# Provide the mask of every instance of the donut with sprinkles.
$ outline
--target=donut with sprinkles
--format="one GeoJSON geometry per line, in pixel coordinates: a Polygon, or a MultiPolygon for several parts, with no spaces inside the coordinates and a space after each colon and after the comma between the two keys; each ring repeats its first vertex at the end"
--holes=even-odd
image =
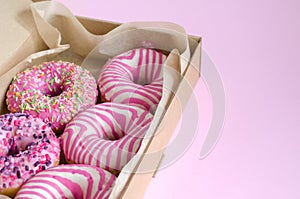
{"type": "Polygon", "coordinates": [[[38,173],[51,167],[58,165],[60,152],[60,142],[51,128],[49,124],[45,123],[39,118],[34,118],[30,115],[22,113],[11,113],[0,116],[0,194],[9,195],[7,196],[13,197],[23,183],[37,173],[38,173]]]}
{"type": "Polygon", "coordinates": [[[51,122],[53,131],[61,132],[67,123],[79,112],[94,105],[98,94],[96,81],[89,71],[73,63],[60,61],[56,62],[53,61],[49,62],[45,62],[39,65],[32,66],[21,72],[16,75],[9,87],[7,94],[6,102],[8,106],[8,110],[12,112],[20,112],[29,114],[42,119],[46,122],[51,122]]]}

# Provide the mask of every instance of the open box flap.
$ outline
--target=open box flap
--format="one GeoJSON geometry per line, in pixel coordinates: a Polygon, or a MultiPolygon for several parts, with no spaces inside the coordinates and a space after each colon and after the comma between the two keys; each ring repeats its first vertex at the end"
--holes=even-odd
{"type": "Polygon", "coordinates": [[[1,26],[0,33],[0,41],[1,45],[0,50],[0,76],[7,72],[11,68],[27,56],[33,53],[41,50],[47,48],[43,41],[40,37],[37,31],[30,9],[30,4],[33,3],[29,0],[11,0],[9,1],[1,0],[0,15],[0,22],[1,26]]]}
{"type": "Polygon", "coordinates": [[[185,31],[181,26],[167,22],[131,22],[122,24],[114,29],[103,35],[95,35],[87,31],[73,14],[64,6],[60,3],[53,1],[33,3],[31,6],[35,22],[40,35],[48,46],[50,48],[56,48],[63,44],[70,44],[73,52],[81,56],[85,57],[96,49],[97,52],[108,57],[112,57],[128,50],[140,47],[145,47],[163,50],[163,51],[170,52],[174,49],[178,49],[181,57],[181,73],[185,72],[190,56],[189,39],[185,31]]]}

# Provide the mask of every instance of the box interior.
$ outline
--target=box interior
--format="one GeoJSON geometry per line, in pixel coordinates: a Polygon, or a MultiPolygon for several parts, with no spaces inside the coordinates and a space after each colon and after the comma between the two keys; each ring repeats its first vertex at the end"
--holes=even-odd
{"type": "MultiPolygon", "coordinates": [[[[147,159],[148,157],[140,156],[142,157],[132,162],[135,164],[133,172],[127,176],[127,180],[124,185],[121,195],[118,191],[114,191],[111,198],[118,197],[131,198],[133,197],[138,198],[142,196],[156,169],[163,155],[163,151],[152,159],[147,159]],[[143,165],[147,164],[151,161],[150,167],[152,168],[151,172],[142,175],[140,174],[136,174],[143,165]]],[[[63,60],[73,62],[80,65],[85,58],[75,53],[70,49],[63,52],[42,57],[37,59],[33,59],[30,63],[26,62],[22,62],[14,56],[7,58],[8,67],[0,75],[0,80],[1,84],[0,91],[0,113],[3,114],[8,112],[6,108],[5,95],[11,81],[14,76],[19,72],[24,70],[29,65],[34,65],[45,61],[56,60],[63,60]]],[[[178,106],[182,106],[182,101],[179,101],[174,98],[169,104],[169,108],[163,117],[164,125],[157,134],[161,136],[155,136],[145,145],[145,153],[153,151],[160,147],[164,147],[168,142],[177,123],[180,118],[181,112],[178,108],[178,106]]],[[[189,82],[191,86],[195,86],[196,83],[200,76],[200,64],[201,56],[200,58],[201,46],[201,38],[196,36],[189,36],[190,49],[192,56],[187,69],[184,74],[183,78],[189,82]]],[[[91,33],[97,35],[102,35],[112,30],[120,25],[120,23],[91,19],[79,16],[77,18],[82,25],[91,33]]],[[[37,39],[33,39],[35,48],[31,48],[27,51],[27,45],[24,45],[23,48],[13,47],[24,53],[23,54],[22,59],[26,58],[24,51],[29,55],[33,51],[37,52],[45,49],[45,45],[40,38],[37,39]]],[[[181,99],[183,99],[183,103],[187,103],[190,94],[185,92],[185,85],[181,83],[178,88],[176,94],[181,99]]]]}

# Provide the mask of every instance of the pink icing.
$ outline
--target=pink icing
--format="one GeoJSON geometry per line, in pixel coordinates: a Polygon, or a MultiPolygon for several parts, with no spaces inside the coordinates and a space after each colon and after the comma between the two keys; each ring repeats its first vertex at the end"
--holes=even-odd
{"type": "Polygon", "coordinates": [[[116,102],[124,104],[134,105],[148,110],[152,113],[154,113],[161,98],[162,94],[163,77],[162,76],[162,66],[166,58],[165,55],[157,51],[148,48],[137,49],[131,50],[115,57],[108,61],[100,75],[98,80],[98,84],[102,98],[106,101],[116,102]]]}
{"type": "Polygon", "coordinates": [[[138,150],[146,132],[150,126],[153,116],[149,112],[137,107],[114,103],[101,103],[78,114],[66,127],[64,132],[61,137],[62,139],[62,146],[66,159],[75,163],[94,165],[109,170],[121,170],[130,160],[134,156],[138,150]]]}
{"type": "Polygon", "coordinates": [[[22,183],[37,173],[48,168],[53,167],[58,160],[60,152],[60,145],[59,140],[55,135],[49,125],[38,118],[33,118],[32,116],[21,113],[12,114],[1,115],[0,120],[0,189],[19,187],[22,183]]]}
{"type": "Polygon", "coordinates": [[[77,198],[96,199],[101,198],[105,199],[108,198],[114,184],[116,177],[110,173],[105,171],[100,168],[88,165],[74,165],[71,164],[67,165],[60,165],[41,172],[36,175],[23,185],[21,190],[17,194],[16,199],[25,198],[33,198],[37,199],[42,198],[52,199],[61,198],[77,198]],[[43,194],[41,197],[41,191],[43,194]]]}
{"type": "Polygon", "coordinates": [[[79,66],[72,63],[59,61],[60,62],[47,62],[34,66],[28,68],[24,71],[16,75],[11,84],[7,93],[7,101],[8,109],[12,112],[23,112],[40,118],[47,122],[51,122],[53,130],[62,130],[67,122],[69,122],[77,113],[90,107],[95,104],[98,92],[95,80],[88,71],[79,66]]]}

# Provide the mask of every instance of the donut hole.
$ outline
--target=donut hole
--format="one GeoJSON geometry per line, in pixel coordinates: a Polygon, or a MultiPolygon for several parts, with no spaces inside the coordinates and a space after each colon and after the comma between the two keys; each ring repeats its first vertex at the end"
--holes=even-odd
{"type": "Polygon", "coordinates": [[[7,154],[8,156],[12,155],[10,156],[14,156],[20,153],[21,151],[17,148],[10,147],[7,154]]]}
{"type": "Polygon", "coordinates": [[[135,69],[131,71],[132,75],[131,81],[136,84],[143,86],[146,86],[158,81],[161,79],[162,79],[162,69],[160,65],[151,64],[151,69],[152,67],[154,72],[152,73],[146,71],[146,67],[143,67],[135,69]],[[150,73],[150,75],[147,74],[150,73]]]}
{"type": "Polygon", "coordinates": [[[42,80],[42,84],[40,87],[40,91],[41,91],[43,95],[50,97],[55,97],[61,95],[63,91],[65,86],[63,81],[60,78],[60,77],[56,70],[51,76],[42,80]]]}
{"type": "Polygon", "coordinates": [[[8,141],[12,143],[9,143],[9,147],[6,155],[9,156],[15,156],[21,152],[25,151],[27,149],[17,146],[19,145],[15,144],[15,140],[16,139],[12,138],[8,141]]]}
{"type": "Polygon", "coordinates": [[[54,87],[50,87],[45,90],[43,94],[49,97],[55,97],[61,95],[63,91],[63,89],[61,85],[58,85],[54,87]]]}
{"type": "Polygon", "coordinates": [[[142,86],[146,86],[152,83],[150,82],[152,81],[146,81],[143,79],[139,81],[134,81],[135,84],[138,84],[142,86]]]}
{"type": "Polygon", "coordinates": [[[140,76],[133,76],[130,80],[135,84],[142,85],[140,86],[145,86],[151,84],[153,82],[153,78],[148,79],[144,77],[140,76]]]}
{"type": "Polygon", "coordinates": [[[20,136],[12,136],[8,141],[9,146],[8,151],[6,155],[16,156],[22,152],[29,150],[37,144],[31,140],[34,138],[29,137],[25,137],[25,136],[21,138],[20,136]]]}
{"type": "Polygon", "coordinates": [[[115,141],[119,139],[120,138],[114,137],[107,137],[106,140],[115,141]]]}
{"type": "Polygon", "coordinates": [[[115,141],[121,139],[123,137],[124,137],[125,134],[122,130],[121,135],[119,135],[119,134],[114,132],[109,134],[108,135],[108,136],[104,138],[104,139],[112,141],[115,141]]]}

